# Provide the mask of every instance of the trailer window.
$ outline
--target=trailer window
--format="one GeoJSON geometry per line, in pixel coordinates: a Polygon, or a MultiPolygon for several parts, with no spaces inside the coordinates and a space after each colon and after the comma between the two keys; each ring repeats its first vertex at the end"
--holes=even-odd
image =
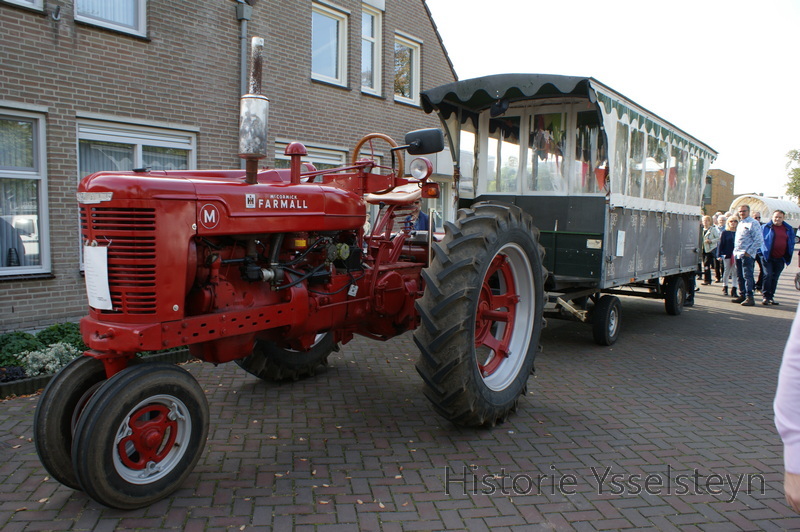
{"type": "Polygon", "coordinates": [[[689,159],[689,173],[686,203],[690,205],[700,205],[701,196],[701,192],[705,184],[705,161],[701,158],[695,155],[691,155],[689,159]]]}
{"type": "Polygon", "coordinates": [[[519,170],[519,146],[520,117],[513,117],[491,118],[489,126],[489,162],[488,191],[505,192],[517,192],[517,178],[519,170]]]}
{"type": "Polygon", "coordinates": [[[618,122],[616,128],[615,153],[615,166],[612,170],[612,185],[611,190],[616,193],[625,193],[627,185],[629,134],[629,129],[628,125],[618,122]]]}
{"type": "Polygon", "coordinates": [[[666,153],[667,147],[666,143],[652,136],[648,136],[647,151],[647,158],[645,162],[645,174],[644,197],[648,199],[659,200],[664,200],[666,165],[666,153]]]}
{"type": "Polygon", "coordinates": [[[667,191],[668,201],[678,203],[683,203],[685,198],[686,193],[688,170],[687,166],[688,156],[687,152],[673,145],[670,161],[669,176],[667,183],[667,191]]]}
{"type": "Polygon", "coordinates": [[[636,129],[631,129],[631,142],[629,166],[630,178],[628,184],[628,195],[634,197],[640,197],[642,188],[642,174],[644,170],[644,133],[636,129]]]}
{"type": "Polygon", "coordinates": [[[459,167],[460,171],[459,190],[459,195],[468,198],[474,198],[475,155],[476,151],[475,143],[477,138],[475,132],[470,130],[472,125],[470,121],[462,126],[460,131],[459,152],[459,167]]]}
{"type": "Polygon", "coordinates": [[[579,194],[597,192],[599,188],[595,170],[603,168],[607,162],[607,157],[605,148],[604,137],[600,132],[599,115],[594,111],[577,112],[577,119],[575,159],[576,163],[574,172],[576,177],[571,191],[579,194]]]}
{"type": "Polygon", "coordinates": [[[566,183],[564,179],[564,157],[563,153],[565,140],[565,117],[563,113],[535,114],[530,119],[529,137],[526,161],[526,186],[528,190],[541,191],[553,191],[566,192],[566,183]]]}

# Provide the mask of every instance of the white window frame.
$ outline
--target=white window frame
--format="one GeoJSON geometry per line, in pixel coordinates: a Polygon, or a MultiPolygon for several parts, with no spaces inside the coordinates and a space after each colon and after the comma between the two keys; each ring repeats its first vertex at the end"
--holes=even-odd
{"type": "MultiPolygon", "coordinates": [[[[189,152],[187,161],[188,169],[196,169],[197,151],[196,133],[190,129],[182,129],[178,126],[168,127],[160,127],[146,126],[121,122],[113,122],[89,119],[79,119],[77,125],[77,142],[78,153],[80,153],[80,140],[90,140],[134,145],[134,168],[143,167],[143,146],[183,149],[189,152]]],[[[78,161],[78,179],[85,177],[80,174],[80,161],[78,161]]]]}
{"type": "Polygon", "coordinates": [[[24,7],[26,7],[40,11],[43,11],[43,0],[4,0],[5,4],[6,3],[17,5],[24,7]]]}
{"type": "MultiPolygon", "coordinates": [[[[395,32],[393,54],[398,44],[411,49],[412,53],[411,90],[413,97],[409,98],[396,93],[393,85],[394,99],[395,101],[417,106],[420,106],[419,96],[421,84],[420,74],[421,72],[421,53],[422,41],[406,34],[395,32]]],[[[395,63],[393,82],[396,77],[396,63],[395,63]]]]}
{"type": "MultiPolygon", "coordinates": [[[[382,38],[383,28],[382,11],[363,3],[362,7],[363,13],[367,14],[373,17],[374,27],[374,37],[365,36],[362,28],[361,38],[362,48],[362,60],[363,58],[363,47],[365,42],[370,42],[373,46],[372,58],[371,56],[374,79],[374,87],[365,86],[362,81],[361,90],[362,92],[374,95],[380,95],[382,88],[382,71],[383,67],[382,58],[382,38]]],[[[364,64],[361,64],[361,73],[363,73],[364,64]]]]}
{"type": "MultiPolygon", "coordinates": [[[[129,123],[90,118],[79,118],[77,125],[76,153],[78,154],[77,169],[77,179],[78,183],[85,176],[81,175],[80,152],[80,142],[83,140],[129,144],[134,146],[134,157],[133,168],[141,168],[143,164],[143,146],[184,149],[190,152],[187,161],[188,169],[196,169],[197,149],[196,128],[166,124],[162,127],[158,126],[133,124],[129,123]]],[[[82,243],[78,247],[80,251],[80,270],[84,270],[82,243]]]]}
{"type": "MultiPolygon", "coordinates": [[[[305,146],[308,155],[301,157],[301,161],[313,164],[324,164],[338,166],[346,164],[347,150],[343,148],[312,146],[305,146]]],[[[286,147],[292,142],[284,139],[276,139],[275,146],[275,161],[290,161],[291,157],[284,154],[286,147]]]]}
{"type": "Polygon", "coordinates": [[[76,21],[80,21],[85,23],[110,29],[121,32],[143,37],[147,37],[147,0],[127,0],[134,3],[136,22],[134,26],[130,26],[85,14],[79,13],[79,6],[80,0],[75,0],[74,7],[74,16],[76,21]]]}
{"type": "Polygon", "coordinates": [[[49,217],[47,167],[46,118],[43,113],[30,112],[13,108],[0,107],[0,114],[8,117],[34,121],[34,168],[29,170],[21,169],[0,169],[0,178],[9,179],[15,179],[38,180],[39,184],[38,190],[39,194],[37,206],[38,210],[39,265],[0,268],[0,277],[26,275],[47,274],[51,272],[51,261],[49,235],[49,217]]]}
{"type": "MultiPolygon", "coordinates": [[[[312,14],[316,13],[334,20],[337,24],[337,35],[336,50],[337,64],[336,73],[334,77],[314,72],[313,57],[313,48],[311,51],[311,79],[342,86],[346,86],[347,82],[347,66],[348,18],[349,12],[341,8],[331,5],[324,5],[317,2],[312,2],[312,14]]],[[[313,45],[313,22],[312,24],[312,47],[313,45]]]]}

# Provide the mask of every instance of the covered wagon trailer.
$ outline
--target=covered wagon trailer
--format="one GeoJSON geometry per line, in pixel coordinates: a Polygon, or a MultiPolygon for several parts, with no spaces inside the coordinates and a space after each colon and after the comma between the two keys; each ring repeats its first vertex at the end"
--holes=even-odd
{"type": "Polygon", "coordinates": [[[532,216],[544,247],[549,316],[573,318],[591,324],[595,341],[602,345],[614,344],[620,331],[621,309],[618,294],[664,299],[668,314],[680,315],[700,259],[700,223],[702,191],[709,166],[717,154],[712,148],[593,78],[535,74],[501,74],[459,81],[422,92],[422,104],[426,112],[437,112],[444,124],[453,159],[456,206],[464,208],[479,202],[515,204],[532,216]]]}

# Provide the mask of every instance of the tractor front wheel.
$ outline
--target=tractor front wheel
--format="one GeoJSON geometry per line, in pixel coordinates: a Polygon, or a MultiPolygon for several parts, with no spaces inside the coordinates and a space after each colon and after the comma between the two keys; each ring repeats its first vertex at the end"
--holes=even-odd
{"type": "Polygon", "coordinates": [[[35,447],[40,460],[52,478],[71,488],[80,490],[80,486],[73,470],[71,452],[74,431],[82,411],[93,394],[106,378],[106,372],[102,361],[86,356],[82,356],[73,360],[63,368],[49,381],[40,398],[34,415],[33,432],[35,447]]]}
{"type": "Polygon", "coordinates": [[[79,420],[72,445],[73,468],[83,491],[96,501],[110,507],[127,510],[144,507],[165,497],[177,489],[191,472],[200,457],[207,437],[209,418],[208,406],[203,390],[188,372],[174,365],[159,363],[150,363],[130,367],[109,378],[92,396],[79,420]]]}
{"type": "Polygon", "coordinates": [[[439,413],[456,424],[470,426],[490,426],[505,419],[516,407],[520,395],[525,393],[540,340],[544,299],[543,284],[542,249],[538,242],[538,232],[530,217],[516,206],[479,202],[470,209],[460,210],[455,224],[446,224],[446,236],[442,242],[434,245],[434,258],[430,267],[423,272],[426,285],[425,295],[416,303],[422,323],[413,336],[421,354],[415,367],[424,380],[423,392],[439,413]]]}

